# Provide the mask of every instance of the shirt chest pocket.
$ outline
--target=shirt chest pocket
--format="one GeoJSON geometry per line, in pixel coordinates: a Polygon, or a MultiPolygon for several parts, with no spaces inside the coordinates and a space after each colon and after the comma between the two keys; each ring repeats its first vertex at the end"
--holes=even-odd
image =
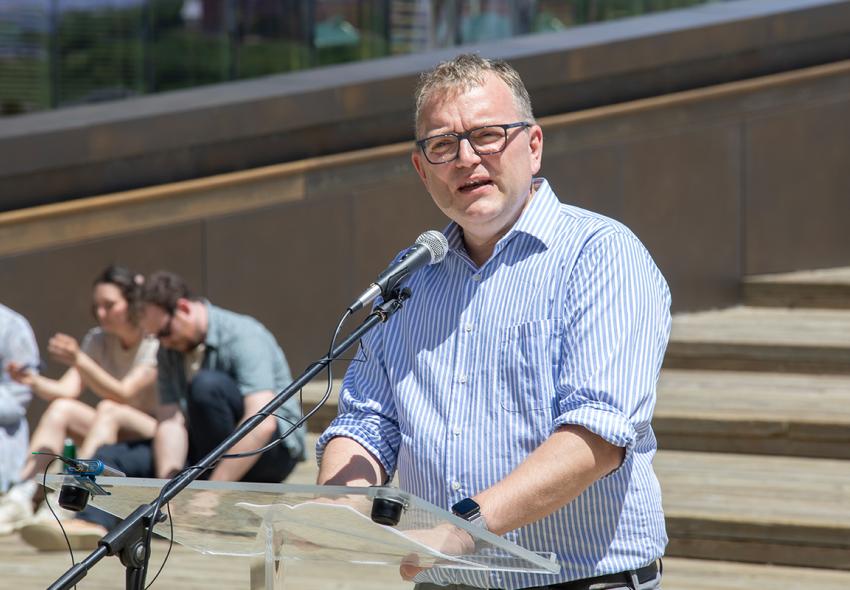
{"type": "Polygon", "coordinates": [[[559,361],[562,324],[560,320],[538,320],[508,327],[501,330],[499,334],[499,352],[498,383],[500,403],[505,410],[511,412],[540,412],[546,410],[554,411],[556,403],[555,394],[555,378],[559,361]]]}

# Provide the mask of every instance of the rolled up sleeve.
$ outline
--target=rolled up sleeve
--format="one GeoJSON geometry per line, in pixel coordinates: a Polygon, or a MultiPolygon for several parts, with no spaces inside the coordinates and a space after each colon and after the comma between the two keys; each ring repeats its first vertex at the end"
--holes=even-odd
{"type": "Polygon", "coordinates": [[[395,471],[400,440],[400,434],[395,404],[389,379],[383,361],[383,349],[382,330],[379,328],[363,338],[363,346],[347,371],[340,393],[338,415],[317,441],[316,450],[317,459],[320,464],[325,447],[332,438],[345,437],[355,440],[377,458],[390,478],[395,471]]]}
{"type": "Polygon", "coordinates": [[[612,444],[627,449],[624,464],[629,463],[629,455],[644,443],[654,446],[654,438],[643,436],[648,432],[656,399],[656,386],[670,330],[670,293],[665,281],[646,250],[632,234],[613,232],[597,239],[596,243],[587,247],[573,271],[564,317],[566,325],[557,390],[558,414],[554,421],[553,430],[569,424],[582,426],[612,444]]]}

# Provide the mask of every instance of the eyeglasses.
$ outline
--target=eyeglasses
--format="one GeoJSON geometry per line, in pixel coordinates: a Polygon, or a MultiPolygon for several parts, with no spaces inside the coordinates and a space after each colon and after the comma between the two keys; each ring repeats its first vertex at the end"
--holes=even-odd
{"type": "Polygon", "coordinates": [[[173,314],[168,314],[168,319],[165,325],[155,334],[155,338],[159,339],[163,339],[169,337],[172,332],[172,322],[174,317],[173,314]]]}
{"type": "Polygon", "coordinates": [[[484,126],[459,133],[448,133],[436,135],[419,140],[416,143],[430,164],[439,164],[451,162],[459,156],[460,142],[466,138],[475,153],[480,156],[493,155],[504,151],[507,145],[508,130],[514,128],[527,128],[532,125],[527,122],[517,122],[508,124],[484,126]]]}

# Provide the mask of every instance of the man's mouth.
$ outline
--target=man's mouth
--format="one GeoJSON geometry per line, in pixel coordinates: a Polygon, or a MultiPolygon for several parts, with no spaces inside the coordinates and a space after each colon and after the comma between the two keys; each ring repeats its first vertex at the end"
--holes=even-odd
{"type": "Polygon", "coordinates": [[[459,191],[466,193],[474,191],[474,190],[483,186],[492,185],[492,181],[489,179],[474,179],[468,181],[464,183],[459,187],[459,191]]]}

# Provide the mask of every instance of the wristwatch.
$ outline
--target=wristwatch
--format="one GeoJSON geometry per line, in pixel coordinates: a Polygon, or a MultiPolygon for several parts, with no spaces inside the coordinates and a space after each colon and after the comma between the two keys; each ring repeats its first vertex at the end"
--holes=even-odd
{"type": "Polygon", "coordinates": [[[465,498],[451,506],[451,511],[457,516],[484,529],[489,531],[486,521],[481,513],[479,504],[470,498],[465,498]]]}

